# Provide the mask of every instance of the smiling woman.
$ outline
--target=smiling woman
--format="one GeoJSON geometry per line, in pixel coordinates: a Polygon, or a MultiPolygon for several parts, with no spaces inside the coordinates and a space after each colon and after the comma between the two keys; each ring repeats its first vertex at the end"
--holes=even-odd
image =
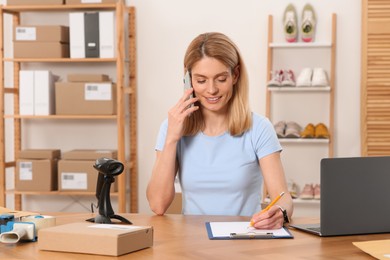
{"type": "Polygon", "coordinates": [[[206,33],[198,36],[190,44],[186,52],[184,60],[185,71],[190,73],[193,88],[185,90],[184,94],[170,110],[167,119],[161,125],[156,147],[156,160],[147,190],[147,196],[151,209],[158,215],[164,214],[172,202],[175,193],[174,180],[178,174],[183,195],[183,214],[231,215],[250,216],[256,228],[280,228],[285,221],[284,214],[291,216],[293,210],[291,197],[288,193],[266,212],[259,215],[263,181],[272,200],[287,189],[284,173],[280,158],[281,147],[272,124],[263,116],[252,113],[248,103],[248,83],[246,69],[237,46],[226,36],[220,33],[206,33]]]}

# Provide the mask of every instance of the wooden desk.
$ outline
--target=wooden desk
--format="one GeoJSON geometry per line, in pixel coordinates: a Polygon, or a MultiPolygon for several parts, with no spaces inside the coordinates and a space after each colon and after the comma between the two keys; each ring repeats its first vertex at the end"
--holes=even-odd
{"type": "MultiPolygon", "coordinates": [[[[162,260],[187,259],[275,259],[372,259],[371,257],[352,245],[352,242],[385,239],[390,239],[390,234],[360,235],[322,238],[291,229],[295,239],[247,240],[209,240],[207,234],[205,226],[205,221],[248,221],[248,218],[238,217],[206,216],[194,216],[172,215],[159,216],[136,214],[121,214],[137,225],[150,225],[154,227],[154,246],[140,251],[121,256],[120,259],[157,259],[162,260]]],[[[38,259],[42,260],[73,259],[105,259],[114,257],[44,251],[39,251],[36,242],[27,242],[10,245],[0,243],[0,259],[38,259]]],[[[57,224],[81,221],[94,216],[91,214],[68,214],[47,214],[48,215],[57,215],[57,224]]],[[[295,219],[294,223],[316,222],[316,219],[295,219]]]]}

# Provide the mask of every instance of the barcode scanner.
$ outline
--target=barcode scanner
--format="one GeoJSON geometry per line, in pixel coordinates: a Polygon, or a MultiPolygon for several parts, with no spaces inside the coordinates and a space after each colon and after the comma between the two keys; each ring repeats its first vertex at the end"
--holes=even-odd
{"type": "Polygon", "coordinates": [[[110,193],[111,183],[115,182],[115,177],[122,173],[124,169],[124,165],[120,162],[116,160],[108,158],[103,157],[96,160],[93,166],[98,172],[98,176],[96,188],[96,195],[98,202],[99,214],[95,218],[87,219],[87,221],[98,223],[102,223],[109,224],[113,223],[110,219],[115,219],[119,220],[124,223],[128,224],[132,224],[130,221],[123,217],[115,214],[112,208],[110,197],[110,193]]]}

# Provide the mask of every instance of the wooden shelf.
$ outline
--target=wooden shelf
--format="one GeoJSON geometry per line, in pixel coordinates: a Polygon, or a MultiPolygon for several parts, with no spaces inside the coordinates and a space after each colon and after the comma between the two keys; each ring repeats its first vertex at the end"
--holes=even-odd
{"type": "Polygon", "coordinates": [[[27,62],[44,63],[100,63],[98,62],[104,63],[111,62],[115,62],[118,60],[115,58],[4,58],[3,61],[6,62],[22,62],[29,63],[27,62]]]}
{"type": "MultiPolygon", "coordinates": [[[[33,195],[37,196],[42,195],[56,195],[60,196],[64,195],[73,196],[95,196],[95,192],[77,191],[23,191],[7,190],[6,193],[8,194],[27,195],[33,195]]],[[[112,192],[111,191],[110,196],[118,196],[118,192],[112,192]]]]}
{"type": "Polygon", "coordinates": [[[9,6],[11,5],[6,6],[2,6],[1,9],[5,12],[15,13],[22,12],[57,12],[61,11],[84,10],[115,10],[116,6],[116,4],[80,4],[78,5],[35,5],[21,6],[23,5],[17,6],[9,6]]]}
{"type": "Polygon", "coordinates": [[[30,115],[32,116],[26,115],[5,115],[4,118],[8,118],[25,119],[93,119],[117,119],[117,115],[54,115],[42,116],[38,116],[30,115]]]}

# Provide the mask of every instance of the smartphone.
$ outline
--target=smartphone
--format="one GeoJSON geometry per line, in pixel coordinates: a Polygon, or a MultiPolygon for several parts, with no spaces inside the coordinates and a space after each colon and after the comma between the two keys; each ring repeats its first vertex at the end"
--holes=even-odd
{"type": "MultiPolygon", "coordinates": [[[[188,70],[185,75],[183,80],[184,82],[184,91],[188,90],[186,89],[192,88],[191,77],[190,73],[189,72],[188,70]]],[[[189,98],[193,98],[194,97],[193,93],[192,93],[189,98]]],[[[193,106],[193,104],[189,105],[192,106],[193,106]]]]}

